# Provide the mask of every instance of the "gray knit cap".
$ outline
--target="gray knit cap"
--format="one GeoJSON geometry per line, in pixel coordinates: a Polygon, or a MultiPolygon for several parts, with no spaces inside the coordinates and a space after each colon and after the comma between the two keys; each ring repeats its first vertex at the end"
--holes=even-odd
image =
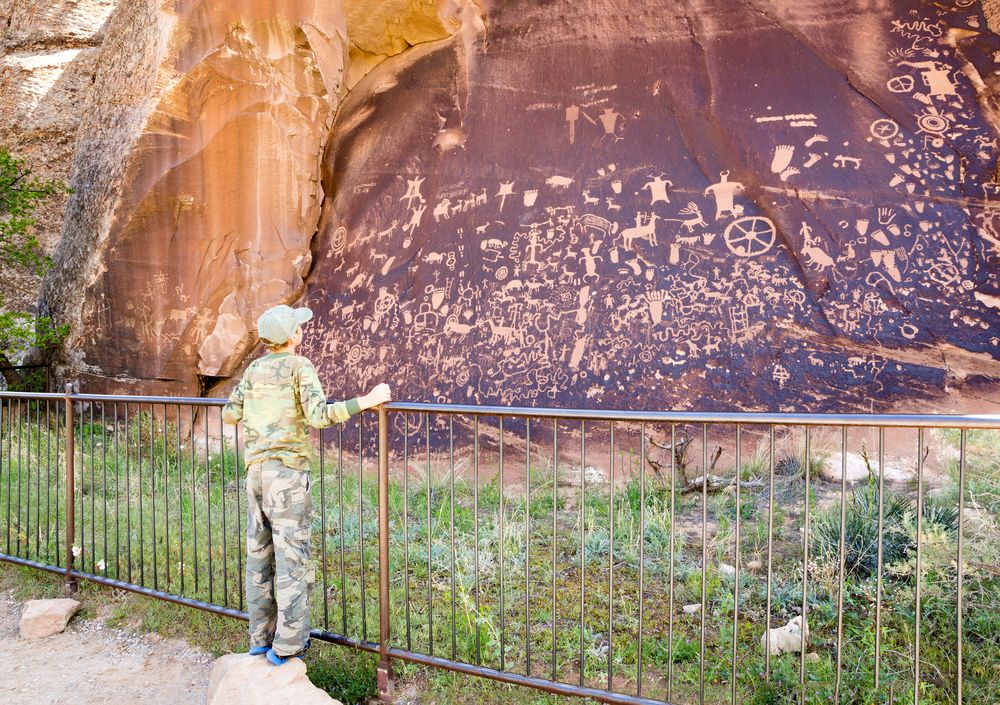
{"type": "Polygon", "coordinates": [[[307,307],[292,308],[286,305],[279,305],[268,309],[258,318],[257,325],[258,336],[263,342],[278,345],[285,344],[294,334],[296,329],[299,325],[308,321],[312,318],[312,311],[307,307]]]}

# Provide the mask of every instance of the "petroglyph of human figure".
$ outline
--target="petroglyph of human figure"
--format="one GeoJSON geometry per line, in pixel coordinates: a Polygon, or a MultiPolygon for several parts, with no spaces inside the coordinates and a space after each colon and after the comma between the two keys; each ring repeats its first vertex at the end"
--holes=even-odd
{"type": "Polygon", "coordinates": [[[651,198],[650,205],[660,202],[671,203],[666,190],[674,185],[670,180],[663,179],[661,175],[658,175],[643,185],[642,190],[649,190],[651,198]]]}
{"type": "Polygon", "coordinates": [[[734,203],[735,194],[744,188],[742,183],[728,180],[729,170],[720,171],[720,181],[711,185],[705,189],[704,195],[714,195],[716,207],[716,221],[726,215],[737,217],[744,211],[743,207],[734,203]]]}
{"type": "Polygon", "coordinates": [[[407,232],[410,237],[413,233],[419,226],[426,208],[426,205],[422,205],[416,208],[413,208],[410,220],[404,225],[403,230],[407,232]]]}
{"type": "Polygon", "coordinates": [[[946,98],[953,96],[958,96],[955,85],[952,81],[950,75],[951,71],[947,64],[940,62],[929,60],[915,62],[905,61],[899,62],[899,66],[908,66],[920,70],[923,83],[928,87],[928,94],[932,97],[946,98]]]}
{"type": "Polygon", "coordinates": [[[425,177],[420,177],[408,180],[408,185],[406,193],[398,200],[402,201],[406,199],[408,208],[412,207],[412,202],[414,199],[418,200],[421,204],[425,203],[425,199],[421,194],[420,189],[425,177]]]}
{"type": "Polygon", "coordinates": [[[611,108],[606,108],[598,118],[604,130],[604,137],[612,136],[617,141],[623,139],[616,132],[618,120],[622,116],[611,108]]]}

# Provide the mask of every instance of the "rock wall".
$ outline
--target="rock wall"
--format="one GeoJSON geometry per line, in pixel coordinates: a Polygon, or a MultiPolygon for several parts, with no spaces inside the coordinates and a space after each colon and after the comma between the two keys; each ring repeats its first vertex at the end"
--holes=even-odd
{"type": "MultiPolygon", "coordinates": [[[[0,0],[0,144],[28,161],[36,176],[69,181],[76,136],[93,83],[99,53],[106,38],[107,23],[119,0],[53,0],[42,3],[35,0],[0,0]]],[[[33,310],[37,302],[41,279],[36,275],[11,268],[0,277],[0,292],[5,308],[17,310],[33,310]]],[[[64,210],[68,197],[63,196],[46,203],[39,211],[35,234],[47,252],[51,252],[59,238],[64,210]]]]}
{"type": "Polygon", "coordinates": [[[330,206],[322,224],[306,300],[321,313],[306,347],[346,392],[385,378],[397,383],[404,398],[456,402],[654,408],[870,409],[965,393],[973,396],[1000,377],[1000,214],[996,209],[997,122],[992,99],[999,43],[975,4],[750,2],[624,3],[608,0],[575,7],[508,1],[491,10],[483,39],[472,52],[456,41],[379,67],[354,88],[341,112],[327,161],[330,206]]]}
{"type": "Polygon", "coordinates": [[[854,0],[842,3],[713,0],[573,3],[371,2],[188,2],[122,5],[111,18],[76,147],[71,201],[43,304],[75,328],[64,357],[90,388],[223,393],[253,352],[255,318],[265,306],[303,298],[318,313],[305,342],[332,394],[350,394],[385,378],[402,398],[438,401],[641,408],[869,409],[932,402],[965,409],[993,398],[1000,375],[1000,187],[995,180],[999,124],[994,105],[1000,40],[986,23],[993,10],[962,0],[937,5],[909,0],[854,0]]]}

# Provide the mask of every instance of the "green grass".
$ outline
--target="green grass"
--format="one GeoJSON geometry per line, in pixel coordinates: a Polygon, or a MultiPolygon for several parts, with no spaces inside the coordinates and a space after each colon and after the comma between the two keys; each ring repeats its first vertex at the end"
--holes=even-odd
{"type": "MultiPolygon", "coordinates": [[[[743,490],[738,511],[732,491],[708,497],[703,587],[701,495],[675,493],[676,514],[671,517],[669,489],[628,472],[614,494],[614,591],[608,592],[612,509],[608,485],[589,484],[581,505],[578,488],[554,482],[551,461],[540,455],[531,462],[530,497],[514,483],[505,488],[500,543],[501,494],[496,477],[482,483],[473,512],[474,489],[466,473],[452,482],[412,459],[406,492],[395,460],[390,488],[390,618],[394,646],[492,667],[527,673],[544,678],[552,676],[553,632],[557,680],[578,684],[581,665],[586,685],[606,688],[609,656],[616,691],[635,692],[638,662],[640,545],[644,586],[642,641],[643,695],[666,698],[668,675],[674,702],[696,702],[700,691],[701,616],[681,613],[680,606],[699,602],[705,590],[705,701],[728,702],[732,676],[733,582],[719,573],[719,563],[733,564],[738,515],[742,558],[736,667],[743,702],[797,702],[800,690],[798,653],[772,657],[768,676],[759,642],[768,618],[766,567],[748,568],[750,560],[767,561],[769,500],[759,483],[743,490]],[[672,564],[674,577],[672,607],[668,582],[672,564]]],[[[78,432],[77,522],[83,569],[239,609],[243,543],[240,536],[246,504],[234,451],[216,446],[206,455],[147,415],[136,417],[127,431],[86,417],[78,432]]],[[[314,556],[318,567],[311,608],[313,626],[356,639],[378,639],[377,484],[368,471],[359,483],[357,458],[347,457],[342,473],[330,448],[324,472],[314,467],[314,556]]],[[[886,561],[882,578],[881,687],[874,689],[876,576],[869,570],[845,572],[840,702],[888,702],[890,686],[896,702],[912,698],[915,578],[913,512],[903,509],[893,527],[911,548],[886,561]]],[[[981,508],[987,528],[965,533],[965,703],[993,703],[987,694],[1000,677],[1000,623],[995,531],[1000,502],[999,434],[969,434],[965,505],[981,508]]],[[[955,535],[928,518],[922,532],[921,703],[955,702],[955,535]]],[[[810,486],[811,558],[808,568],[809,650],[817,655],[804,669],[807,702],[830,702],[835,690],[838,572],[839,503],[821,508],[815,478],[810,486]]],[[[31,559],[58,564],[63,560],[55,545],[57,473],[35,451],[0,462],[0,545],[31,559]]],[[[782,626],[802,610],[801,526],[804,485],[796,470],[805,455],[792,437],[779,446],[785,469],[775,499],[771,626],[782,626]]],[[[132,595],[118,618],[135,628],[179,633],[215,653],[244,648],[245,624],[132,595]]],[[[369,655],[325,646],[309,652],[310,677],[344,702],[357,702],[374,692],[374,663],[369,655]]],[[[462,701],[468,687],[482,701],[548,702],[542,693],[397,663],[398,688],[420,683],[439,701],[462,701]]],[[[871,545],[871,490],[862,485],[849,498],[847,535],[867,552],[871,545]]],[[[27,432],[3,422],[0,449],[29,443],[27,432]]],[[[958,502],[957,488],[925,502],[925,510],[946,511],[958,502]]],[[[30,436],[33,448],[58,445],[59,430],[30,436]]],[[[767,476],[767,468],[744,462],[742,480],[767,476]]],[[[715,474],[732,475],[735,468],[715,468],[715,474]]],[[[435,465],[448,456],[433,452],[435,465]]]]}

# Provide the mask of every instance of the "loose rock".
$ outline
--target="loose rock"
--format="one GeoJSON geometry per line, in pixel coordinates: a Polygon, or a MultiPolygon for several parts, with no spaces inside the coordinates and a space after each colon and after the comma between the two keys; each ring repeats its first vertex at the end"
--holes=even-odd
{"type": "Polygon", "coordinates": [[[306,676],[306,665],[301,659],[292,659],[279,666],[272,666],[264,656],[250,656],[246,654],[230,654],[217,660],[213,669],[208,690],[207,705],[341,705],[325,692],[312,684],[306,676]]]}
{"type": "MultiPolygon", "coordinates": [[[[846,472],[847,482],[852,484],[866,480],[869,475],[868,468],[863,458],[855,453],[847,452],[846,472]]],[[[839,483],[844,470],[843,457],[840,453],[833,453],[823,466],[820,473],[822,478],[827,481],[839,483]]]]}
{"type": "Polygon", "coordinates": [[[26,639],[34,639],[47,637],[62,632],[81,603],[72,599],[47,599],[29,601],[25,603],[19,625],[20,637],[26,639]]]}
{"type": "Polygon", "coordinates": [[[691,604],[683,606],[683,611],[687,614],[694,614],[700,611],[701,607],[701,603],[694,603],[696,604],[691,604]]]}
{"type": "Polygon", "coordinates": [[[809,633],[808,624],[803,622],[801,615],[793,618],[784,626],[768,630],[761,638],[761,649],[765,650],[769,641],[771,655],[775,656],[788,652],[801,652],[802,645],[803,623],[806,640],[809,633]]]}

